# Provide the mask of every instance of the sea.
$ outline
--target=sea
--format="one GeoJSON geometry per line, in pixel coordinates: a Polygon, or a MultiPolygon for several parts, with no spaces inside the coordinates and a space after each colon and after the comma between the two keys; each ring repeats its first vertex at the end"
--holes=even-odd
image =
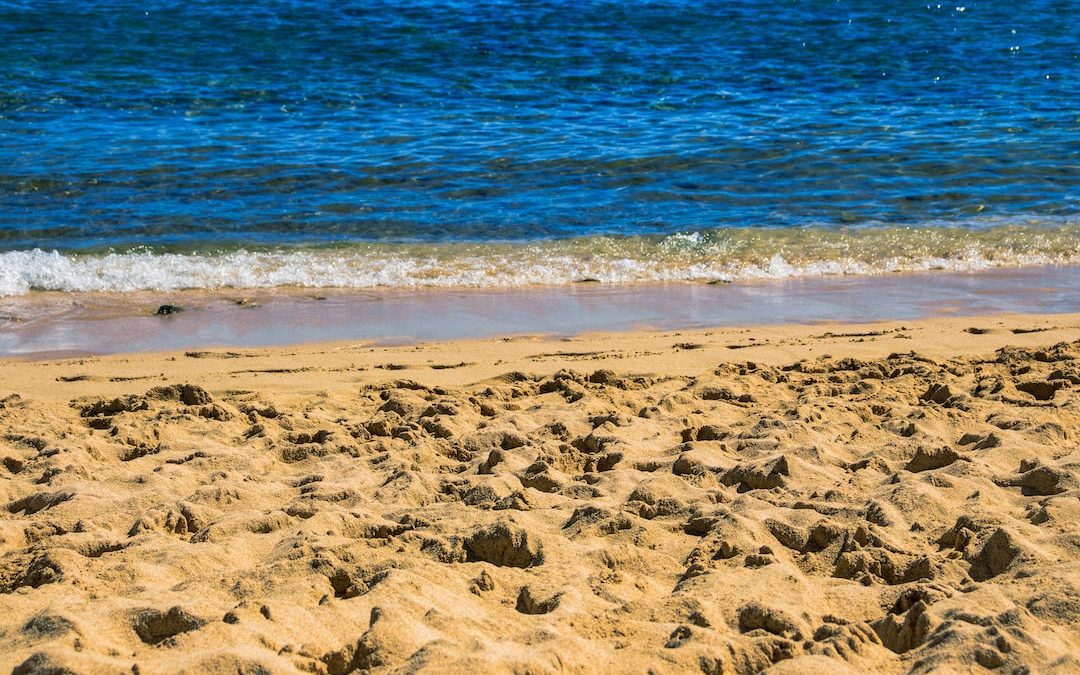
{"type": "Polygon", "coordinates": [[[490,288],[681,281],[729,281],[928,271],[953,272],[1080,264],[1080,0],[943,3],[864,0],[473,0],[185,0],[2,0],[0,4],[0,296],[26,296],[41,291],[126,292],[232,288],[490,288]]]}

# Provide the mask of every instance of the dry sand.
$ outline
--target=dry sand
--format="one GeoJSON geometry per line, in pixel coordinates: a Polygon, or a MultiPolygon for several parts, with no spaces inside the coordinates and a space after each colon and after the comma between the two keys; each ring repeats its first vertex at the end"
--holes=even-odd
{"type": "Polygon", "coordinates": [[[822,673],[873,672],[1080,672],[1080,315],[982,317],[852,326],[801,326],[585,336],[568,340],[521,338],[387,348],[340,344],[278,349],[224,350],[0,364],[0,672],[349,672],[353,671],[822,673]]]}

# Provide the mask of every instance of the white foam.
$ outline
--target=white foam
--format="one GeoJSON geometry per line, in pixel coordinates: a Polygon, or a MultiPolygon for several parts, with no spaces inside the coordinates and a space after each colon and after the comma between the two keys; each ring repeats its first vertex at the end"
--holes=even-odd
{"type": "Polygon", "coordinates": [[[76,255],[40,250],[0,252],[0,296],[24,295],[34,290],[89,292],[126,292],[144,290],[297,287],[330,288],[506,287],[567,284],[587,278],[613,283],[708,280],[779,279],[833,275],[861,275],[913,271],[977,271],[994,267],[1057,264],[1080,264],[1080,243],[1068,238],[1051,246],[1034,243],[1017,253],[1015,241],[1003,246],[970,244],[946,255],[920,250],[879,258],[865,248],[852,254],[850,242],[823,247],[827,252],[848,251],[846,255],[811,254],[814,249],[772,252],[767,245],[759,253],[726,240],[713,241],[697,232],[658,240],[575,240],[524,245],[360,246],[349,248],[250,252],[242,250],[218,254],[185,254],[140,252],[76,255]]]}

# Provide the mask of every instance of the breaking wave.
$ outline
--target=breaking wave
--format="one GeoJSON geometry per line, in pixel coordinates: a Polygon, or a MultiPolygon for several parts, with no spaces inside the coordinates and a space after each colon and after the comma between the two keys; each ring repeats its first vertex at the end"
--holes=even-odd
{"type": "Polygon", "coordinates": [[[602,236],[520,243],[382,244],[361,243],[330,247],[225,250],[212,252],[114,251],[99,253],[72,253],[38,250],[0,252],[0,296],[24,295],[37,290],[81,292],[126,292],[148,290],[297,287],[328,288],[512,287],[568,284],[586,280],[620,284],[644,282],[779,279],[833,275],[865,275],[934,270],[965,272],[1001,267],[1080,263],[1080,223],[1065,223],[1052,226],[1008,224],[981,228],[930,226],[923,227],[799,228],[728,228],[658,236],[602,236]]]}

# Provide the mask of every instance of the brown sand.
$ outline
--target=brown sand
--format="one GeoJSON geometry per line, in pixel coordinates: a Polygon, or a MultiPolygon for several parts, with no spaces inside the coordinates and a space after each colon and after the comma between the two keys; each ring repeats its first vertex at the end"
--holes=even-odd
{"type": "Polygon", "coordinates": [[[850,326],[807,326],[586,336],[563,341],[523,338],[389,348],[344,344],[109,357],[47,362],[0,362],[0,672],[312,672],[391,671],[813,673],[883,672],[1080,672],[1080,315],[986,317],[850,326]]]}

